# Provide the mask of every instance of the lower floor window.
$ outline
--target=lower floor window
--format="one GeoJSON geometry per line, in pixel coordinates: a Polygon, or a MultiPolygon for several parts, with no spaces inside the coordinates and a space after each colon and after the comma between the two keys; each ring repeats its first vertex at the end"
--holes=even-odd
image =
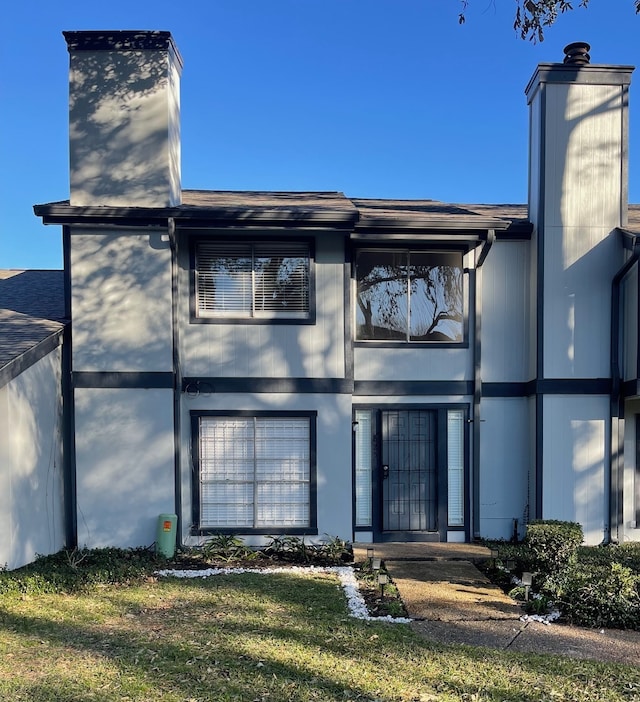
{"type": "Polygon", "coordinates": [[[312,495],[313,477],[312,444],[312,416],[249,416],[198,416],[199,481],[197,498],[199,529],[229,528],[233,529],[312,528],[312,495]]]}

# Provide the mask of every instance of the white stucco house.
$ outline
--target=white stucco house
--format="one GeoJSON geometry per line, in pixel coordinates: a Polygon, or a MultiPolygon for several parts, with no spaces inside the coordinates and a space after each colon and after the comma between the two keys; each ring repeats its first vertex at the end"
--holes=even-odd
{"type": "Polygon", "coordinates": [[[16,568],[32,561],[37,554],[49,554],[60,550],[66,543],[64,508],[64,479],[65,471],[63,451],[64,413],[61,390],[63,369],[66,362],[63,342],[67,322],[63,302],[63,272],[43,270],[0,270],[0,567],[16,568]]]}
{"type": "Polygon", "coordinates": [[[640,539],[640,403],[639,306],[640,207],[627,204],[628,93],[633,67],[590,64],[587,48],[571,46],[563,62],[539,64],[525,90],[530,115],[528,204],[480,205],[420,201],[355,199],[338,192],[229,192],[180,189],[180,55],[169,32],[64,32],[70,55],[70,200],[35,206],[44,223],[63,227],[66,308],[71,318],[63,392],[69,414],[64,437],[65,532],[69,544],[133,546],[152,544],[159,513],[177,514],[179,543],[196,545],[212,533],[234,533],[257,545],[270,535],[295,534],[314,540],[327,534],[357,541],[469,541],[479,537],[521,537],[530,518],[580,521],[589,544],[640,539]]]}

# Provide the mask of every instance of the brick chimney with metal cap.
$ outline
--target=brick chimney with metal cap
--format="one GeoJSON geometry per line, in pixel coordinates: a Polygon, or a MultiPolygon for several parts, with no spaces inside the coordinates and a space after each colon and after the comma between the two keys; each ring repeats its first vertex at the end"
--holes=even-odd
{"type": "Polygon", "coordinates": [[[180,155],[180,108],[179,89],[182,61],[169,32],[160,31],[63,31],[70,55],[70,113],[69,122],[70,144],[70,204],[76,206],[164,207],[178,205],[181,201],[180,155]]]}

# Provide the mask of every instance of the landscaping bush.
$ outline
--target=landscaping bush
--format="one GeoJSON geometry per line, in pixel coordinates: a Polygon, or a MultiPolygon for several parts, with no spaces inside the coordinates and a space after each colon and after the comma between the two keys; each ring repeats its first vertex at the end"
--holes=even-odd
{"type": "Polygon", "coordinates": [[[575,564],[566,570],[560,578],[546,580],[545,587],[555,599],[565,619],[573,624],[589,627],[604,627],[640,629],[640,575],[633,573],[631,569],[617,562],[612,562],[606,565],[575,564]]]}
{"type": "Polygon", "coordinates": [[[533,568],[534,571],[550,576],[558,573],[575,562],[578,550],[583,541],[583,531],[581,525],[576,523],[552,520],[540,520],[531,522],[528,526],[524,542],[531,551],[533,568]]]}

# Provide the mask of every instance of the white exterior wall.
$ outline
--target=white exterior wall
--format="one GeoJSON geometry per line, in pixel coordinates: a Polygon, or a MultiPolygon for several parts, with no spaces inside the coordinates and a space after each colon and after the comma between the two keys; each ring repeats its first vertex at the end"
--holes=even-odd
{"type": "Polygon", "coordinates": [[[518,520],[519,535],[523,536],[525,519],[528,513],[528,474],[533,457],[530,445],[528,400],[524,398],[484,398],[482,402],[482,414],[480,456],[480,535],[485,538],[510,539],[513,534],[514,519],[518,520]]]}
{"type": "Polygon", "coordinates": [[[640,523],[637,519],[636,509],[638,505],[635,496],[638,484],[638,475],[636,439],[636,423],[639,419],[640,411],[640,399],[635,399],[626,403],[625,412],[624,459],[624,464],[622,481],[624,498],[623,507],[623,516],[622,533],[620,537],[620,542],[635,541],[640,541],[640,523]]]}
{"type": "MultiPolygon", "coordinates": [[[[317,514],[318,540],[326,534],[348,540],[352,538],[352,428],[351,395],[305,394],[223,394],[207,396],[190,397],[183,395],[182,410],[182,446],[191,445],[191,429],[190,412],[195,410],[300,411],[317,411],[317,514]]],[[[183,537],[186,543],[197,543],[207,537],[189,536],[189,526],[193,521],[191,501],[191,489],[192,466],[190,452],[184,451],[182,473],[183,537]]],[[[244,541],[249,544],[262,544],[265,537],[247,535],[244,541]]],[[[307,541],[313,541],[315,537],[307,537],[307,541]]]]}
{"type": "Polygon", "coordinates": [[[341,378],[345,377],[344,298],[344,252],[343,235],[323,232],[316,237],[315,288],[316,324],[296,324],[190,323],[189,298],[189,246],[181,246],[180,270],[181,279],[180,326],[182,371],[185,376],[215,377],[308,378],[341,378]]]}
{"type": "Polygon", "coordinates": [[[17,568],[34,560],[37,554],[45,555],[56,552],[64,547],[64,514],[62,446],[61,353],[61,347],[56,349],[27,369],[0,389],[0,567],[17,568]]]}
{"type": "Polygon", "coordinates": [[[145,233],[133,230],[119,230],[115,233],[98,233],[74,228],[71,237],[71,262],[74,371],[172,371],[171,288],[171,254],[167,235],[160,231],[145,233]]]}
{"type": "Polygon", "coordinates": [[[90,389],[76,388],[75,395],[78,545],[92,548],[105,546],[128,547],[148,546],[154,543],[158,514],[175,512],[174,485],[174,447],[172,391],[161,389],[90,389]]]}
{"type": "Polygon", "coordinates": [[[356,380],[394,381],[453,380],[471,380],[473,376],[470,348],[459,349],[455,348],[439,349],[431,346],[418,347],[414,346],[404,347],[400,345],[396,348],[388,348],[380,347],[374,348],[358,347],[354,348],[354,375],[356,380]]]}
{"type": "Polygon", "coordinates": [[[543,514],[545,519],[576,521],[582,525],[586,543],[592,545],[602,543],[607,529],[609,493],[608,482],[608,447],[610,443],[609,396],[557,396],[544,397],[544,437],[543,460],[545,467],[543,486],[543,514]]]}
{"type": "Polygon", "coordinates": [[[521,382],[529,380],[528,365],[531,346],[529,320],[529,288],[527,284],[529,264],[529,242],[504,242],[498,241],[493,246],[483,266],[482,283],[483,287],[482,304],[482,382],[521,382]]]}

